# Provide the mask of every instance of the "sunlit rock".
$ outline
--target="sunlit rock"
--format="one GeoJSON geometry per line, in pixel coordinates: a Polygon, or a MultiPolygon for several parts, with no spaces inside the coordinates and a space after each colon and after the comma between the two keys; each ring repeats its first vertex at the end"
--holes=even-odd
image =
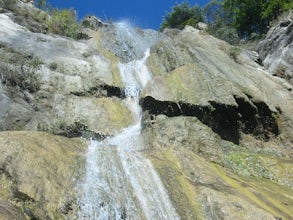
{"type": "MultiPolygon", "coordinates": [[[[22,213],[27,213],[30,218],[34,217],[38,219],[54,218],[54,216],[60,218],[65,214],[69,214],[70,211],[74,211],[76,204],[76,190],[74,190],[80,177],[83,173],[84,161],[85,143],[79,139],[71,139],[40,132],[12,132],[0,132],[0,147],[1,151],[0,158],[0,171],[1,199],[17,205],[22,208],[22,213]]],[[[0,215],[5,212],[0,211],[0,215]]]]}
{"type": "Polygon", "coordinates": [[[278,24],[272,27],[267,34],[266,38],[260,42],[257,49],[260,55],[260,57],[263,62],[263,64],[268,71],[272,74],[285,79],[293,85],[293,79],[292,81],[293,73],[293,40],[292,42],[293,36],[293,10],[291,10],[286,17],[281,18],[278,22],[278,24]]]}
{"type": "MultiPolygon", "coordinates": [[[[103,25],[93,18],[87,25],[95,28],[82,28],[88,38],[76,41],[67,37],[46,34],[46,25],[42,23],[45,13],[24,2],[0,0],[0,120],[0,218],[37,219],[292,219],[293,177],[293,130],[292,85],[286,80],[271,75],[255,52],[234,47],[209,35],[203,31],[187,26],[183,31],[167,29],[162,33],[132,27],[127,21],[103,25]]],[[[271,63],[279,60],[278,56],[271,63]]]]}

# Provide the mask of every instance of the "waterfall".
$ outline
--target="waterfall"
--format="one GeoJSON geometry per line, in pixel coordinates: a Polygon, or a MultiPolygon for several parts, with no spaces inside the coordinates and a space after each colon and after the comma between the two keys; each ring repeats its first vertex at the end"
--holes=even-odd
{"type": "MultiPolygon", "coordinates": [[[[78,219],[87,220],[104,219],[179,219],[179,218],[158,175],[155,171],[150,161],[143,156],[139,151],[144,149],[143,142],[141,135],[141,123],[142,113],[139,104],[139,98],[140,92],[151,78],[151,76],[145,64],[150,52],[147,48],[141,59],[119,64],[119,68],[122,80],[125,86],[125,103],[131,112],[134,120],[134,124],[122,130],[122,132],[110,138],[104,140],[100,142],[91,140],[86,157],[86,175],[81,187],[82,195],[80,199],[80,210],[78,214],[78,219]]],[[[120,24],[121,30],[120,35],[126,34],[128,39],[134,33],[133,29],[127,30],[125,25],[120,24]]]]}

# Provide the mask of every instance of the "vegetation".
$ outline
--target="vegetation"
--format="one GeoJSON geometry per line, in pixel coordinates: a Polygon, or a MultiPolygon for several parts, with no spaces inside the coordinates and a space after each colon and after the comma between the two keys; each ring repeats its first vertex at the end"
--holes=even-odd
{"type": "Polygon", "coordinates": [[[208,25],[208,32],[211,34],[232,44],[237,44],[241,38],[248,39],[256,39],[262,37],[267,31],[271,22],[284,12],[293,9],[293,4],[292,0],[269,0],[271,1],[263,0],[211,0],[205,7],[201,8],[197,5],[191,6],[186,2],[180,4],[176,4],[163,20],[160,29],[161,31],[167,28],[174,28],[183,29],[186,24],[195,27],[199,21],[205,21],[208,25]]]}
{"type": "Polygon", "coordinates": [[[204,21],[204,18],[202,10],[198,5],[190,6],[191,5],[187,2],[183,2],[183,3],[175,5],[170,13],[168,13],[163,22],[160,28],[161,31],[165,29],[166,28],[172,28],[183,29],[186,25],[195,26],[198,22],[203,21],[204,21]]]}
{"type": "Polygon", "coordinates": [[[235,153],[237,152],[226,155],[224,162],[224,165],[229,168],[230,168],[235,172],[241,175],[248,176],[256,177],[259,178],[274,179],[274,175],[265,165],[262,161],[261,157],[256,154],[252,154],[243,152],[235,153]]]}
{"type": "Polygon", "coordinates": [[[80,31],[81,27],[79,23],[77,21],[77,16],[75,11],[71,9],[64,9],[60,10],[58,9],[54,9],[50,11],[51,18],[49,19],[48,24],[49,32],[66,36],[76,39],[78,39],[80,35],[80,31]]]}
{"type": "Polygon", "coordinates": [[[53,62],[49,64],[49,69],[55,71],[57,69],[58,65],[57,63],[53,62]]]}
{"type": "Polygon", "coordinates": [[[220,39],[224,40],[233,45],[235,45],[239,43],[240,39],[237,29],[232,25],[232,19],[230,15],[223,7],[223,2],[221,1],[212,0],[203,9],[205,17],[205,21],[208,23],[208,27],[207,32],[212,35],[220,39]]]}
{"type": "Polygon", "coordinates": [[[0,0],[0,7],[3,8],[11,10],[13,10],[15,7],[16,0],[0,0]]]}
{"type": "Polygon", "coordinates": [[[237,47],[238,46],[234,46],[230,48],[229,52],[229,56],[232,58],[233,58],[234,61],[237,62],[237,57],[241,52],[241,48],[237,47]]]}
{"type": "Polygon", "coordinates": [[[223,6],[224,10],[228,13],[233,23],[233,26],[238,29],[239,34],[243,37],[249,37],[252,33],[256,33],[261,34],[267,31],[268,28],[271,21],[277,18],[283,12],[290,9],[290,4],[292,9],[293,4],[291,0],[269,0],[271,1],[263,0],[223,0],[223,6]]]}
{"type": "Polygon", "coordinates": [[[57,9],[48,4],[46,0],[37,0],[36,2],[35,0],[35,5],[39,8],[46,11],[50,15],[48,19],[45,21],[48,28],[49,33],[57,34],[69,37],[76,39],[80,39],[82,37],[81,30],[81,24],[78,23],[77,18],[77,14],[75,10],[71,9],[57,9]]]}
{"type": "Polygon", "coordinates": [[[26,90],[30,92],[37,92],[40,88],[40,79],[37,73],[42,63],[40,59],[29,54],[22,54],[14,50],[3,45],[0,45],[0,80],[4,86],[12,87],[16,87],[21,90],[26,90]]]}

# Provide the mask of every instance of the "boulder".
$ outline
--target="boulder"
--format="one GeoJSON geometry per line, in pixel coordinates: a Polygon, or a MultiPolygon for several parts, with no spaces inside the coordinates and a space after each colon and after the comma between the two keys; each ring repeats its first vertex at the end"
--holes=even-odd
{"type": "Polygon", "coordinates": [[[208,29],[208,25],[206,23],[202,22],[198,22],[196,26],[198,28],[196,29],[203,30],[207,30],[208,29]]]}
{"type": "Polygon", "coordinates": [[[89,28],[93,30],[97,30],[96,31],[100,28],[104,26],[108,26],[110,24],[105,23],[98,18],[94,16],[90,15],[92,16],[88,16],[82,20],[82,26],[85,28],[89,28]]]}

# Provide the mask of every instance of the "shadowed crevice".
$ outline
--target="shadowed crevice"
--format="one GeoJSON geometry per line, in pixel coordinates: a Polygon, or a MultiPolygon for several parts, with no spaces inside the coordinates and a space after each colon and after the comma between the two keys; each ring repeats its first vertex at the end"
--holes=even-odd
{"type": "Polygon", "coordinates": [[[125,98],[125,93],[123,88],[118,87],[105,84],[94,87],[91,87],[90,89],[86,91],[76,92],[71,92],[71,94],[78,96],[93,96],[98,98],[105,97],[112,97],[125,98]]]}
{"type": "Polygon", "coordinates": [[[196,117],[204,124],[208,126],[223,139],[239,145],[240,139],[240,132],[247,134],[251,134],[257,138],[268,141],[271,136],[275,136],[279,134],[279,130],[276,121],[275,112],[271,111],[267,105],[263,102],[255,102],[239,97],[234,96],[237,105],[229,105],[212,101],[209,102],[210,105],[196,105],[188,103],[180,102],[163,101],[157,100],[150,96],[148,96],[140,100],[143,111],[147,111],[152,115],[157,115],[162,114],[169,117],[184,116],[196,117]]]}

